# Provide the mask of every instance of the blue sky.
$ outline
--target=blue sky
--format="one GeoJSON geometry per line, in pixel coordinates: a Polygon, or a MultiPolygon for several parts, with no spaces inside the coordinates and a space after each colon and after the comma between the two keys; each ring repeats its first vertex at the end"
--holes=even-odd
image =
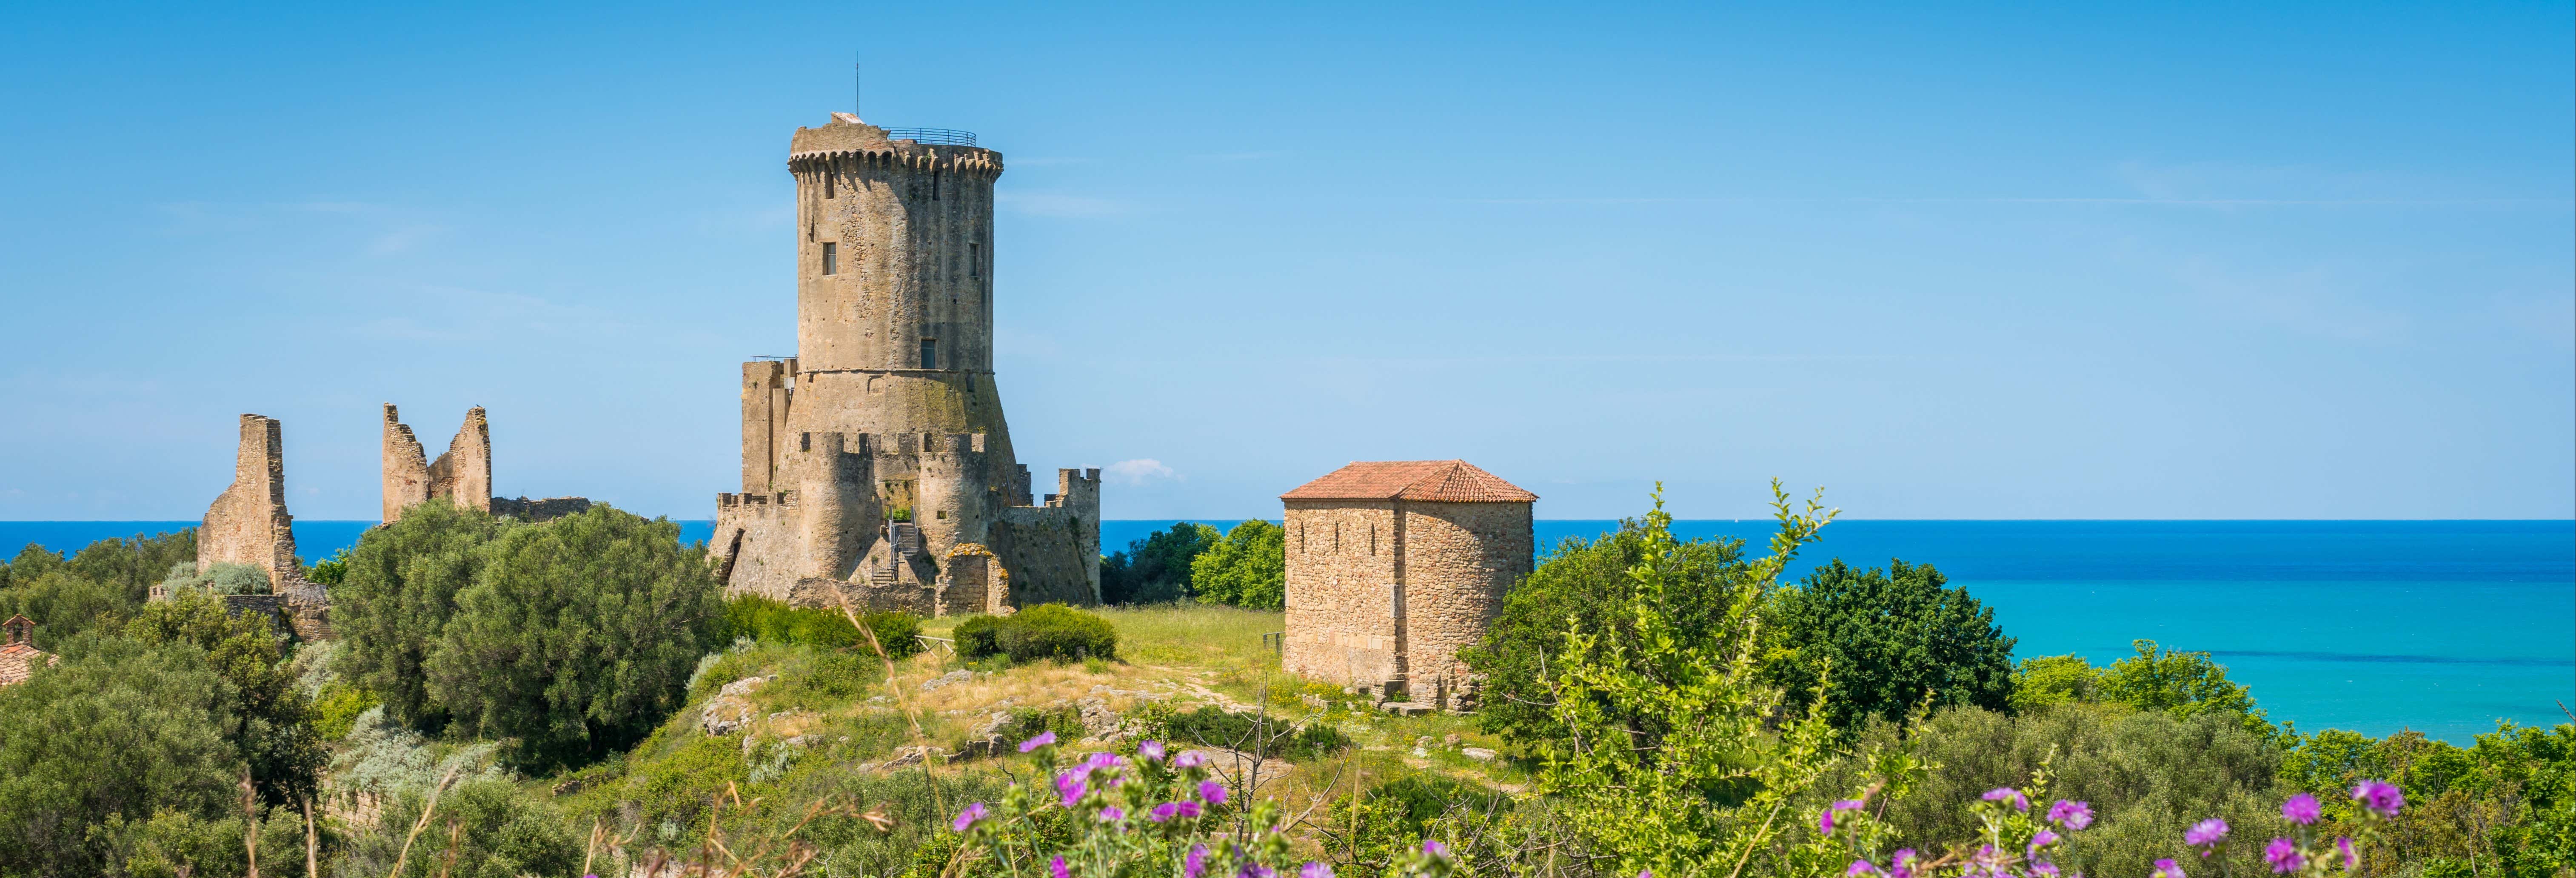
{"type": "Polygon", "coordinates": [[[305,519],[375,516],[378,403],[393,401],[435,449],[473,403],[490,407],[501,493],[586,495],[650,514],[708,518],[715,492],[736,489],[736,363],[794,348],[787,135],[850,105],[852,53],[868,59],[864,116],[879,124],[968,128],[1007,156],[997,246],[1000,381],[1025,463],[1112,467],[1105,512],[1114,518],[1275,516],[1277,493],[1349,460],[1465,457],[1537,492],[1550,519],[1634,514],[1657,479],[1685,518],[1756,516],[1774,475],[1864,518],[2565,518],[2576,514],[2576,34],[2568,4],[1747,7],[836,5],[447,4],[432,8],[11,3],[0,20],[0,519],[189,519],[228,482],[236,413],[285,419],[291,508],[305,519]]]}

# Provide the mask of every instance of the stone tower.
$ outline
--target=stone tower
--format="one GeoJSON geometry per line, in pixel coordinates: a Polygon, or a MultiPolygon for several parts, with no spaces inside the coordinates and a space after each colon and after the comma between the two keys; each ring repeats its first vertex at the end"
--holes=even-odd
{"type": "Polygon", "coordinates": [[[1059,491],[1036,503],[1028,471],[1015,458],[992,366],[994,186],[1003,158],[962,132],[881,128],[837,112],[830,123],[794,133],[787,165],[796,185],[798,356],[747,362],[742,369],[742,493],[720,495],[715,549],[724,556],[729,588],[805,603],[836,603],[836,589],[889,609],[943,607],[951,552],[968,545],[973,574],[1011,582],[1007,603],[1098,600],[1098,470],[1060,470],[1059,491]]]}
{"type": "Polygon", "coordinates": [[[1410,691],[1417,701],[1456,707],[1461,689],[1471,686],[1456,652],[1481,640],[1511,587],[1533,570],[1533,494],[1461,460],[1433,461],[1355,462],[1282,495],[1287,533],[1283,665],[1288,671],[1392,695],[1410,691]]]}

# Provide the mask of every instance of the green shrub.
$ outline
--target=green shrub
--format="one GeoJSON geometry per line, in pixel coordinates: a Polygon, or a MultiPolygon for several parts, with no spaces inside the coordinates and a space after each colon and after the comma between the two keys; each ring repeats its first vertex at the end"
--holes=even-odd
{"type": "Polygon", "coordinates": [[[1104,602],[1112,605],[1158,603],[1182,600],[1189,594],[1193,560],[1223,539],[1223,534],[1211,526],[1180,521],[1168,529],[1131,542],[1127,549],[1104,557],[1101,566],[1101,589],[1104,602]]]}
{"type": "MultiPolygon", "coordinates": [[[[851,650],[873,655],[865,639],[838,608],[800,608],[757,595],[744,595],[726,601],[727,630],[732,638],[748,638],[765,643],[800,645],[851,650]]],[[[900,660],[921,652],[920,618],[905,613],[888,611],[862,613],[861,620],[873,631],[889,658],[900,660]]]]}
{"type": "Polygon", "coordinates": [[[272,589],[268,573],[258,566],[236,563],[216,563],[199,573],[195,562],[174,562],[159,585],[174,594],[184,591],[204,591],[220,595],[248,595],[269,593],[272,589]]]}
{"type": "Polygon", "coordinates": [[[325,741],[338,741],[346,737],[352,729],[358,716],[379,703],[373,695],[356,687],[335,681],[325,685],[313,704],[314,717],[313,726],[317,734],[325,741]]]}
{"type": "Polygon", "coordinates": [[[1993,613],[1962,588],[1946,587],[1946,580],[1932,565],[1892,561],[1888,568],[1855,569],[1836,559],[1810,573],[1796,587],[1779,590],[1771,605],[1772,652],[1764,667],[1765,680],[1782,688],[1794,705],[1806,706],[1820,681],[1827,687],[1822,711],[1838,729],[1855,730],[1873,716],[1896,722],[1929,701],[1933,707],[1971,705],[1991,710],[2007,710],[2014,678],[2011,654],[2015,641],[1994,624],[1993,613]]]}
{"type": "Polygon", "coordinates": [[[1438,832],[1442,829],[1486,829],[1516,810],[1508,794],[1472,783],[1434,775],[1408,774],[1336,802],[1323,826],[1327,853],[1337,867],[1356,870],[1355,874],[1382,874],[1397,853],[1418,847],[1421,839],[1446,835],[1456,846],[1461,836],[1480,839],[1485,833],[1438,832]]]}
{"type": "Polygon", "coordinates": [[[1090,658],[1115,659],[1117,638],[1114,628],[1102,617],[1056,603],[1025,608],[1010,616],[975,616],[958,625],[954,632],[958,650],[969,661],[1002,654],[1017,663],[1040,660],[1081,661],[1090,658]]]}
{"type": "MultiPolygon", "coordinates": [[[[573,875],[581,866],[584,845],[576,830],[547,804],[526,794],[507,781],[478,779],[459,782],[440,796],[432,820],[433,832],[425,832],[413,843],[400,878],[447,876],[451,878],[516,878],[523,875],[573,875]],[[455,828],[454,861],[448,862],[450,826],[455,828]]],[[[407,790],[387,807],[378,823],[350,839],[336,875],[391,875],[405,840],[426,802],[424,794],[407,790]]]]}
{"type": "Polygon", "coordinates": [[[1200,602],[1226,604],[1254,609],[1278,610],[1284,608],[1285,554],[1285,530],[1282,525],[1259,519],[1243,521],[1190,562],[1190,588],[1200,602]]]}
{"type": "Polygon", "coordinates": [[[1303,726],[1255,714],[1227,712],[1208,705],[1186,713],[1176,713],[1150,704],[1142,717],[1147,736],[1161,739],[1177,749],[1193,746],[1218,746],[1249,753],[1257,752],[1298,761],[1312,760],[1349,746],[1351,741],[1330,724],[1316,723],[1303,726]]]}
{"type": "Polygon", "coordinates": [[[224,732],[237,726],[223,679],[208,666],[202,651],[183,643],[151,647],[121,637],[85,638],[52,647],[63,652],[62,664],[0,691],[0,875],[106,875],[122,862],[114,839],[95,830],[114,821],[137,824],[165,811],[212,819],[240,812],[234,788],[242,762],[224,732]]]}

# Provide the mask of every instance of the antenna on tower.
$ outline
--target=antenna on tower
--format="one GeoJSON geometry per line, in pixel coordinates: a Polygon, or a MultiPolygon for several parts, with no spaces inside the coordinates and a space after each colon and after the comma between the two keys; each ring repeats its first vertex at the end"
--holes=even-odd
{"type": "Polygon", "coordinates": [[[857,60],[860,56],[854,54],[854,96],[853,115],[863,119],[862,107],[863,101],[863,64],[857,60]]]}

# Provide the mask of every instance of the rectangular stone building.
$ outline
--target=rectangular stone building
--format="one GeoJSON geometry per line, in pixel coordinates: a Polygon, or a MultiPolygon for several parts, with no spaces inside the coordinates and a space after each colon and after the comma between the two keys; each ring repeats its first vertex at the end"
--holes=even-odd
{"type": "Polygon", "coordinates": [[[1286,527],[1286,611],[1283,665],[1290,672],[1393,694],[1446,701],[1466,678],[1455,654],[1481,638],[1509,589],[1533,569],[1533,494],[1461,460],[1355,462],[1283,495],[1286,527]]]}

